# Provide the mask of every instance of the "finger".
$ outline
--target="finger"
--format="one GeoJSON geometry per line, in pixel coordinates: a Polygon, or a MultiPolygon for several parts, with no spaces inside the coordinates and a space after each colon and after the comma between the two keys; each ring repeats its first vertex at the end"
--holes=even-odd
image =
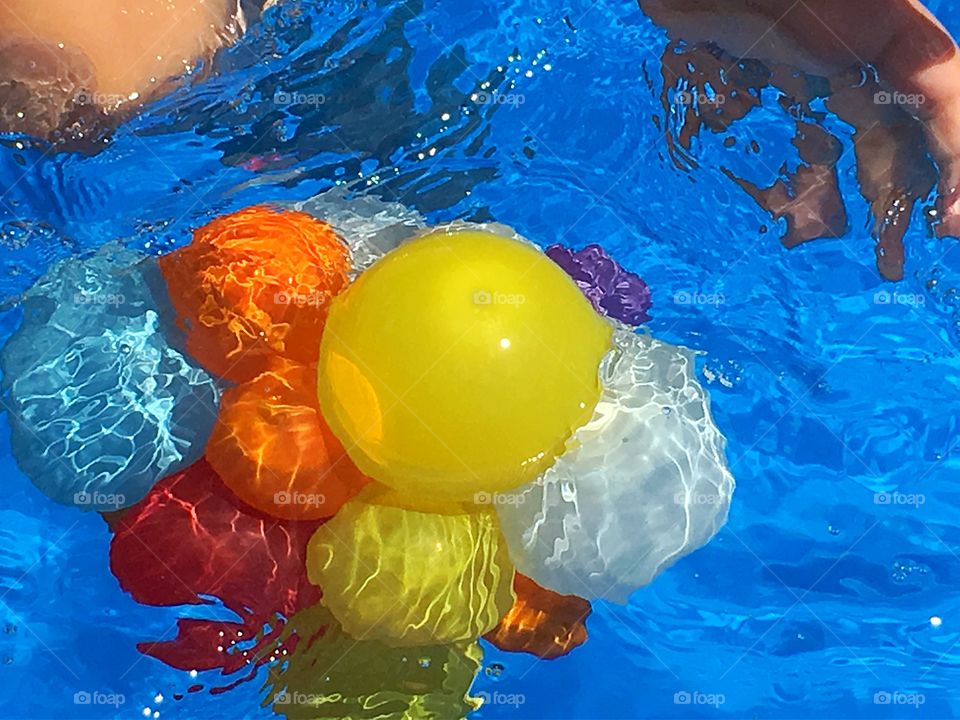
{"type": "Polygon", "coordinates": [[[877,267],[884,278],[894,281],[902,280],[905,258],[903,240],[916,202],[927,196],[936,184],[937,170],[930,158],[922,124],[913,119],[905,110],[892,102],[887,102],[881,86],[872,80],[851,87],[837,81],[838,88],[827,102],[827,107],[855,129],[853,138],[858,180],[862,194],[869,204],[873,223],[872,234],[876,241],[877,267]]]}
{"type": "Polygon", "coordinates": [[[926,120],[925,128],[930,141],[931,150],[940,170],[940,179],[937,212],[939,220],[937,230],[939,236],[960,236],[960,97],[956,102],[943,105],[926,120]]]}

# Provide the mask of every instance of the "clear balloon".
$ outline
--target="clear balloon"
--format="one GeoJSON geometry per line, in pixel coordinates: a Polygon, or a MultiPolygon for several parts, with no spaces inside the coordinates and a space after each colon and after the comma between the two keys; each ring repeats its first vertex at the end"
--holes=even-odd
{"type": "Polygon", "coordinates": [[[375,639],[393,646],[410,646],[471,641],[496,626],[513,604],[512,580],[514,571],[492,509],[470,510],[454,504],[422,504],[423,510],[411,509],[400,495],[371,486],[341,508],[335,516],[318,529],[308,546],[307,567],[309,580],[323,589],[323,601],[346,631],[358,639],[375,639]]]}
{"type": "Polygon", "coordinates": [[[609,344],[611,326],[593,310],[576,285],[555,263],[529,244],[487,232],[460,230],[434,233],[403,244],[367,270],[333,303],[320,350],[319,391],[323,414],[363,473],[412,496],[432,495],[456,500],[512,488],[535,477],[559,455],[572,431],[588,420],[600,393],[597,371],[609,344]]]}
{"type": "Polygon", "coordinates": [[[725,522],[735,483],[724,458],[725,441],[710,416],[709,398],[695,378],[694,354],[621,327],[614,335],[615,346],[601,364],[603,394],[592,420],[575,432],[566,451],[551,468],[496,507],[517,570],[555,592],[625,602],[631,591],[648,583],[678,559],[707,543],[725,522]]]}
{"type": "Polygon", "coordinates": [[[201,456],[216,413],[220,390],[214,380],[168,343],[173,327],[164,327],[163,317],[169,314],[155,260],[112,243],[90,258],[65,260],[52,267],[23,298],[23,323],[2,350],[3,388],[8,391],[13,454],[22,470],[42,492],[56,501],[86,510],[115,510],[138,502],[160,478],[186,467],[201,456]]]}
{"type": "Polygon", "coordinates": [[[294,204],[294,208],[313,216],[328,224],[339,234],[350,249],[351,261],[351,275],[359,274],[388,252],[421,232],[426,222],[419,213],[399,203],[384,201],[372,195],[353,194],[344,187],[335,187],[310,199],[294,204]]]}

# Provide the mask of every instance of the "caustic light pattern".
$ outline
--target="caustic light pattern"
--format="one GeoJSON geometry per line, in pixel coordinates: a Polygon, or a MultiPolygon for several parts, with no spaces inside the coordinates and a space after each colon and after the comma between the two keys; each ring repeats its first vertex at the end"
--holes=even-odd
{"type": "Polygon", "coordinates": [[[512,580],[514,571],[492,510],[465,512],[458,507],[442,512],[423,512],[393,505],[368,503],[358,498],[348,502],[313,536],[308,547],[307,566],[309,580],[323,589],[323,601],[346,631],[358,639],[375,639],[394,646],[413,646],[473,640],[494,627],[513,605],[512,580]]]}
{"type": "Polygon", "coordinates": [[[217,219],[196,231],[191,244],[160,258],[160,266],[168,286],[170,298],[179,315],[179,321],[187,335],[187,349],[207,370],[238,383],[250,379],[267,369],[270,358],[276,354],[304,364],[314,363],[330,300],[348,284],[348,250],[329,226],[304,213],[255,206],[217,219]]]}
{"type": "Polygon", "coordinates": [[[68,259],[54,266],[23,298],[23,323],[2,350],[3,387],[9,399],[13,454],[21,468],[39,489],[54,500],[86,510],[111,510],[137,503],[160,478],[184,468],[200,456],[215,416],[220,393],[214,380],[167,343],[153,287],[158,279],[154,260],[113,243],[88,259],[68,259]]]}
{"type": "Polygon", "coordinates": [[[724,440],[711,418],[708,397],[695,378],[693,353],[619,327],[614,336],[614,349],[605,357],[601,367],[603,393],[592,420],[578,430],[557,462],[537,479],[518,490],[517,502],[498,504],[497,509],[517,570],[545,587],[561,593],[625,602],[630,592],[645,585],[681,557],[704,545],[725,522],[734,484],[724,458],[724,440]]]}
{"type": "Polygon", "coordinates": [[[141,502],[112,518],[115,535],[110,545],[110,566],[120,585],[136,602],[158,606],[201,605],[215,597],[234,614],[235,620],[180,618],[176,637],[168,641],[140,643],[139,650],[183,670],[221,668],[226,674],[248,667],[242,654],[217,650],[227,643],[223,638],[258,639],[258,647],[274,643],[280,630],[264,631],[265,625],[273,628],[297,612],[318,602],[321,592],[307,580],[305,566],[306,546],[318,523],[281,520],[260,515],[237,498],[202,459],[186,469],[160,481],[141,502]]]}

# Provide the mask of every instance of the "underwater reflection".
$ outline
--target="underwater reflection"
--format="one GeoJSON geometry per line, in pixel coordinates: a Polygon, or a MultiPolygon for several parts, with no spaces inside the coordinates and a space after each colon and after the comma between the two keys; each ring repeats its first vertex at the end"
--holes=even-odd
{"type": "Polygon", "coordinates": [[[481,705],[480,699],[469,695],[468,690],[481,666],[482,652],[477,642],[433,644],[416,647],[394,647],[372,639],[358,640],[345,632],[321,604],[294,615],[285,632],[296,633],[302,640],[284,662],[270,667],[264,688],[267,692],[263,704],[286,718],[358,718],[413,717],[452,718],[464,716],[481,705]]]}

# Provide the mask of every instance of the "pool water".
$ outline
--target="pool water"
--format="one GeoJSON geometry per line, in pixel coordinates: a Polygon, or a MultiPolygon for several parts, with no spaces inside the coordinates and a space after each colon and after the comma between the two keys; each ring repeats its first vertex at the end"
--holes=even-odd
{"type": "MultiPolygon", "coordinates": [[[[691,147],[697,169],[677,168],[668,149],[659,66],[667,37],[631,3],[587,0],[284,2],[195,79],[123,126],[99,154],[53,154],[9,138],[0,149],[0,323],[4,340],[21,322],[17,298],[56,261],[120,238],[131,247],[159,254],[187,243],[192,229],[221,214],[258,202],[304,200],[337,184],[401,202],[436,223],[457,218],[505,223],[542,245],[598,243],[652,287],[652,334],[703,351],[698,363],[738,486],[728,524],[712,542],[633,595],[628,606],[594,604],[586,644],[556,661],[502,652],[487,644],[473,691],[496,699],[472,714],[476,718],[831,717],[952,717],[960,713],[960,592],[959,488],[960,360],[960,258],[953,239],[935,239],[919,206],[907,233],[906,279],[894,286],[877,274],[867,206],[859,196],[848,126],[827,120],[845,147],[838,170],[851,224],[845,236],[784,250],[778,225],[727,177],[725,169],[767,186],[783,162],[797,163],[792,124],[768,88],[761,106],[725,133],[702,132],[691,147]],[[756,139],[763,152],[744,151],[756,139]]],[[[5,489],[0,498],[0,717],[120,717],[207,718],[272,717],[258,678],[217,695],[206,691],[232,681],[211,673],[187,674],[137,652],[137,642],[172,638],[179,616],[229,617],[217,604],[191,609],[140,606],[121,590],[108,565],[109,532],[103,518],[54,504],[33,487],[9,456],[9,429],[4,415],[0,453],[5,489]],[[122,695],[121,706],[74,704],[78,691],[122,695]]],[[[960,0],[927,3],[959,35],[960,0]]]]}

